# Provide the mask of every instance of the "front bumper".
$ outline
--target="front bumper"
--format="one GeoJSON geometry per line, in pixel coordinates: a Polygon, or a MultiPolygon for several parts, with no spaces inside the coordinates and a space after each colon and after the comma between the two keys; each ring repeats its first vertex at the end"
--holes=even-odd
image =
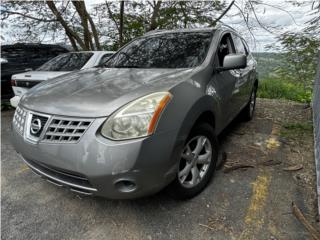
{"type": "Polygon", "coordinates": [[[159,191],[172,181],[175,177],[178,166],[178,158],[182,145],[177,140],[177,131],[170,131],[155,134],[146,138],[124,141],[113,141],[103,138],[97,131],[105,120],[100,118],[93,121],[89,128],[82,137],[79,142],[73,144],[63,143],[46,143],[42,142],[34,143],[28,141],[19,133],[13,127],[13,134],[12,141],[16,150],[27,164],[34,172],[48,180],[50,182],[60,186],[65,186],[69,188],[73,191],[89,195],[94,195],[106,197],[112,199],[124,199],[141,197],[152,194],[159,191]]]}

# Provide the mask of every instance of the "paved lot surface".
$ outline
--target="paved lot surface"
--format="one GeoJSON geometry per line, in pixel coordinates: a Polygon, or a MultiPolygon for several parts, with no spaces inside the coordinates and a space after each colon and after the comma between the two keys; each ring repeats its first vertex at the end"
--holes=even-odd
{"type": "Polygon", "coordinates": [[[173,239],[298,239],[309,239],[309,235],[298,220],[291,214],[291,204],[293,200],[304,213],[309,221],[316,225],[316,201],[312,133],[307,127],[297,127],[294,123],[299,122],[308,126],[311,117],[309,109],[305,109],[303,105],[267,100],[258,100],[256,117],[251,123],[234,123],[221,136],[222,145],[228,155],[224,168],[218,171],[206,190],[198,196],[188,201],[175,201],[162,192],[154,196],[136,200],[124,201],[113,201],[100,198],[78,196],[64,189],[54,186],[35,175],[19,160],[10,143],[10,122],[14,111],[2,111],[1,186],[2,239],[173,239]],[[250,168],[231,170],[244,163],[250,168]],[[304,168],[294,171],[284,171],[288,167],[295,169],[304,168]]]}

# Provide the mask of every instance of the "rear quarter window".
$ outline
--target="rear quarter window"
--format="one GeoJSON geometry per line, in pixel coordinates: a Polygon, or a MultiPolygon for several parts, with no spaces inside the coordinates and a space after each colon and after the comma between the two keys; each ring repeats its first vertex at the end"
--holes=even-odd
{"type": "Polygon", "coordinates": [[[238,53],[242,53],[243,54],[248,55],[248,51],[247,51],[241,38],[238,36],[234,34],[232,34],[232,36],[235,48],[236,48],[236,52],[238,53]]]}

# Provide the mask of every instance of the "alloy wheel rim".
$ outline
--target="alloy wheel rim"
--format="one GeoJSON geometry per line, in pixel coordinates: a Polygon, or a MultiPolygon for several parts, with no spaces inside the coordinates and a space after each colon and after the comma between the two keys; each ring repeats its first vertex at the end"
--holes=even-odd
{"type": "Polygon", "coordinates": [[[210,140],[205,136],[201,135],[195,137],[188,141],[183,150],[181,157],[179,169],[178,174],[178,178],[181,185],[185,187],[190,188],[195,186],[199,184],[205,176],[207,172],[211,162],[212,158],[212,148],[210,140]]]}

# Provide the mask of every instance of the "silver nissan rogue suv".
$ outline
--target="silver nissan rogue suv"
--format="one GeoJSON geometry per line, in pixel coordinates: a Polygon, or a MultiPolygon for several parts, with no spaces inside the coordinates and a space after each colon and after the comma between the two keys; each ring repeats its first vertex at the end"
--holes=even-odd
{"type": "Polygon", "coordinates": [[[174,197],[182,199],[193,197],[205,188],[214,173],[218,157],[219,147],[216,136],[240,113],[249,121],[253,116],[258,83],[256,69],[256,63],[243,38],[230,27],[219,28],[154,31],[135,39],[122,48],[105,63],[98,67],[80,71],[46,81],[34,87],[23,96],[13,117],[13,143],[16,150],[27,165],[36,173],[56,185],[66,187],[75,192],[90,195],[96,195],[114,199],[135,198],[155,193],[166,187],[174,197]]]}

